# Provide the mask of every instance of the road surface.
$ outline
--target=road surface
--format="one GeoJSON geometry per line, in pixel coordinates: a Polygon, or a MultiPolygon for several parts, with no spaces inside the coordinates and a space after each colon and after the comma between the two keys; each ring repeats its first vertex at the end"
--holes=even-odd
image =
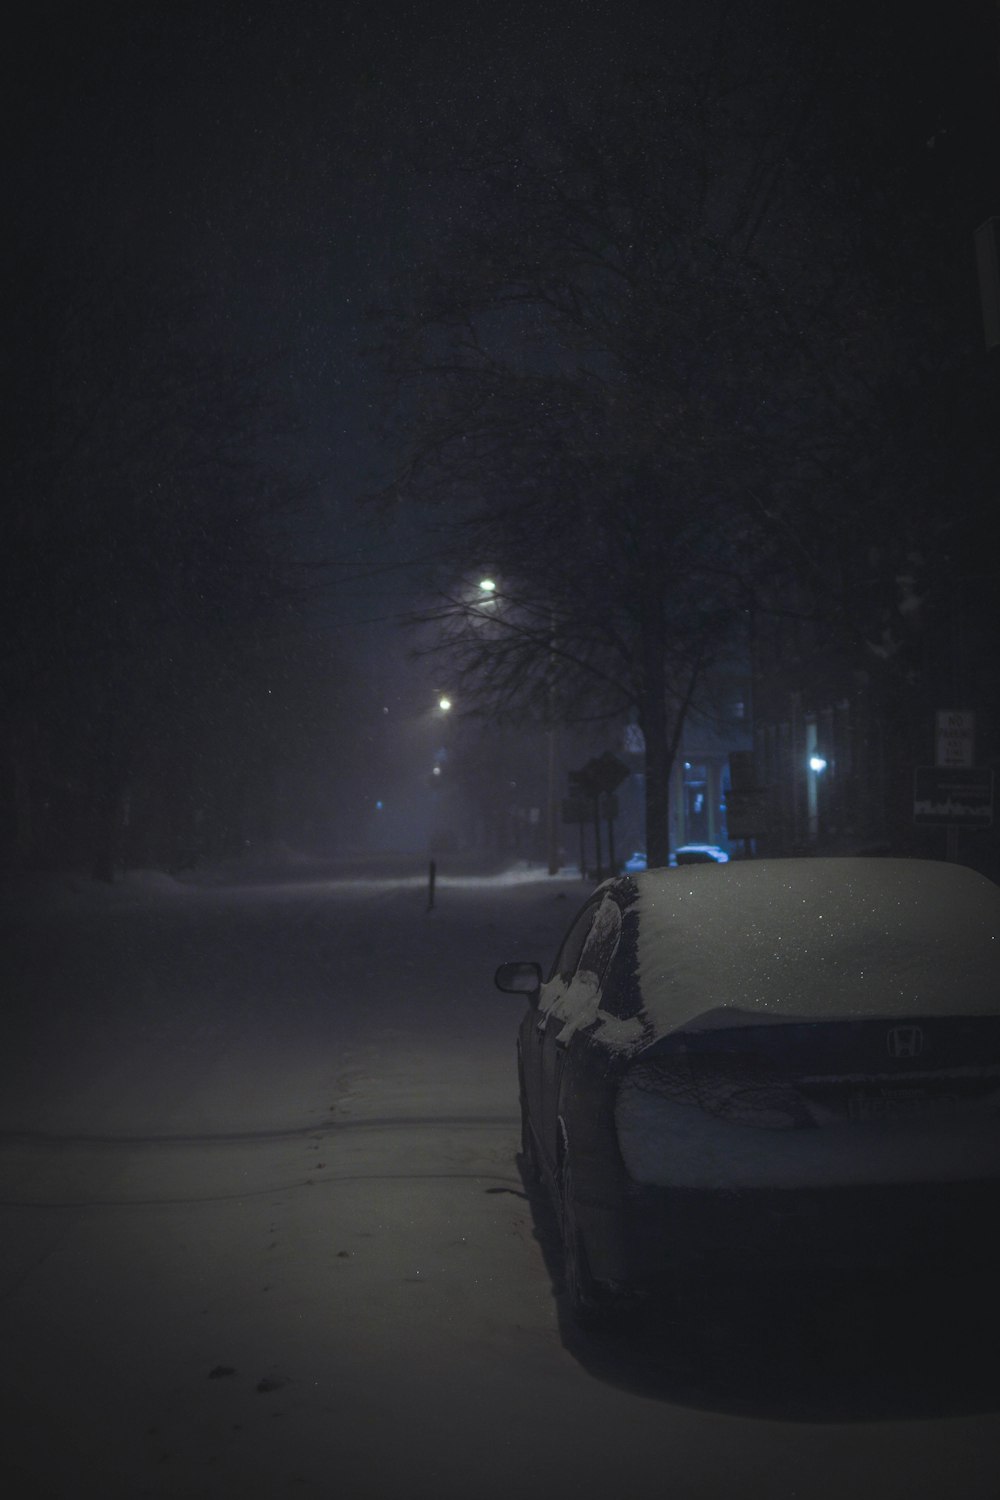
{"type": "Polygon", "coordinates": [[[989,1329],[954,1285],[934,1295],[861,1279],[817,1286],[804,1267],[800,1285],[695,1287],[675,1325],[631,1343],[586,1340],[564,1318],[551,1222],[518,1173],[514,1039],[520,1002],[491,988],[492,969],[502,958],[549,958],[585,888],[540,874],[474,878],[440,874],[432,913],[420,870],[360,874],[306,864],[283,872],[198,883],[136,876],[112,892],[62,885],[44,901],[11,887],[2,929],[0,1067],[0,1282],[2,1318],[0,1489],[13,1497],[347,1496],[354,1500],[448,1500],[623,1495],[705,1500],[841,1500],[849,1494],[888,1500],[997,1500],[998,1380],[989,1329]]]}

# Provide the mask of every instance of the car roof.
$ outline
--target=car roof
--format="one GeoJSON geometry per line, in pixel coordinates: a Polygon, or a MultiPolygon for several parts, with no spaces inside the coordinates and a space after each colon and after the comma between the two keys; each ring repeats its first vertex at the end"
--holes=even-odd
{"type": "Polygon", "coordinates": [[[964,866],[934,861],[848,857],[757,860],[653,870],[607,882],[637,914],[636,962],[647,1035],[663,1035],[680,1028],[806,1019],[1000,1014],[1000,887],[964,866]]]}

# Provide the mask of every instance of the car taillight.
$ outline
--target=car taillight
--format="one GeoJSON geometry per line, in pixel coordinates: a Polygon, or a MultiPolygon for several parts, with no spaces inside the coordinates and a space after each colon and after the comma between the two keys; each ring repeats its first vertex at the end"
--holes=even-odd
{"type": "Polygon", "coordinates": [[[807,1103],[790,1083],[779,1075],[765,1060],[753,1055],[715,1053],[706,1055],[681,1054],[638,1063],[629,1070],[624,1084],[626,1088],[648,1093],[671,1103],[693,1106],[717,1118],[761,1129],[778,1130],[814,1127],[818,1123],[807,1103]]]}

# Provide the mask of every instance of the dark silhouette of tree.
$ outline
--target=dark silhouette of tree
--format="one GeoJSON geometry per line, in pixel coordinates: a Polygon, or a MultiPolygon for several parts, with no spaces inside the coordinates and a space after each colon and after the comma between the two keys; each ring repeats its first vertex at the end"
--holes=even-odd
{"type": "Polygon", "coordinates": [[[74,267],[24,268],[25,312],[33,327],[14,342],[23,355],[15,390],[15,441],[7,450],[8,525],[3,567],[5,750],[14,789],[6,834],[16,861],[85,863],[107,880],[127,857],[170,863],[190,859],[199,848],[232,850],[262,825],[274,763],[271,703],[281,670],[273,659],[273,641],[291,635],[290,607],[303,594],[294,529],[301,494],[279,463],[281,421],[259,367],[211,344],[202,303],[168,281],[80,259],[74,267]]]}
{"type": "MultiPolygon", "coordinates": [[[[701,7],[642,68],[613,72],[590,88],[526,91],[517,108],[446,143],[439,123],[417,159],[447,223],[381,323],[401,458],[389,495],[420,501],[437,530],[448,573],[438,603],[423,613],[484,713],[521,712],[543,718],[636,715],[646,738],[649,855],[666,859],[666,784],[684,718],[706,666],[753,622],[811,626],[879,684],[895,728],[908,735],[916,678],[942,672],[954,631],[932,601],[954,594],[956,563],[989,510],[996,456],[995,390],[982,370],[970,267],[972,195],[981,143],[956,128],[956,79],[978,76],[968,45],[941,85],[932,31],[896,6],[871,17],[855,6],[817,18],[778,3],[762,7],[701,7]],[[499,575],[501,596],[484,604],[469,570],[482,564],[499,575]],[[949,129],[962,136],[959,163],[938,167],[949,129]]],[[[974,17],[982,51],[990,41],[988,6],[974,17]]]]}
{"type": "Polygon", "coordinates": [[[501,596],[490,604],[448,591],[425,616],[442,627],[437,644],[454,658],[466,695],[475,694],[484,710],[565,719],[635,716],[646,740],[647,845],[652,863],[667,861],[667,785],[685,717],[706,669],[741,629],[770,559],[787,562],[795,506],[809,482],[817,435],[850,386],[830,355],[851,305],[846,242],[837,241],[819,187],[794,165],[813,126],[817,53],[782,54],[774,34],[767,49],[723,6],[713,28],[700,19],[669,61],[612,79],[585,97],[545,95],[522,104],[518,125],[487,126],[454,150],[446,166],[461,185],[444,242],[407,282],[407,297],[382,318],[382,347],[406,438],[392,493],[417,500],[438,517],[450,564],[461,578],[482,559],[502,580],[501,596]]]}

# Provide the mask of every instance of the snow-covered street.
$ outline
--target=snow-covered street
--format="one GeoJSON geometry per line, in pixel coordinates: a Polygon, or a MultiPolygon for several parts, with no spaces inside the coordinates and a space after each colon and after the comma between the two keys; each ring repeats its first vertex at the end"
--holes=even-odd
{"type": "Polygon", "coordinates": [[[637,1346],[599,1345],[574,1332],[563,1315],[550,1222],[519,1176],[514,1040],[521,1002],[492,988],[493,967],[504,958],[549,958],[587,886],[522,870],[496,876],[440,873],[431,913],[422,867],[349,870],[310,865],[214,881],[136,875],[112,890],[65,885],[55,895],[13,890],[2,922],[0,1070],[3,1495],[26,1497],[335,1496],[374,1500],[626,1495],[701,1500],[831,1500],[854,1494],[888,1500],[997,1500],[1000,1383],[987,1347],[996,1331],[954,1294],[909,1302],[890,1286],[772,1292],[757,1303],[744,1288],[701,1289],[682,1323],[637,1346]]]}

